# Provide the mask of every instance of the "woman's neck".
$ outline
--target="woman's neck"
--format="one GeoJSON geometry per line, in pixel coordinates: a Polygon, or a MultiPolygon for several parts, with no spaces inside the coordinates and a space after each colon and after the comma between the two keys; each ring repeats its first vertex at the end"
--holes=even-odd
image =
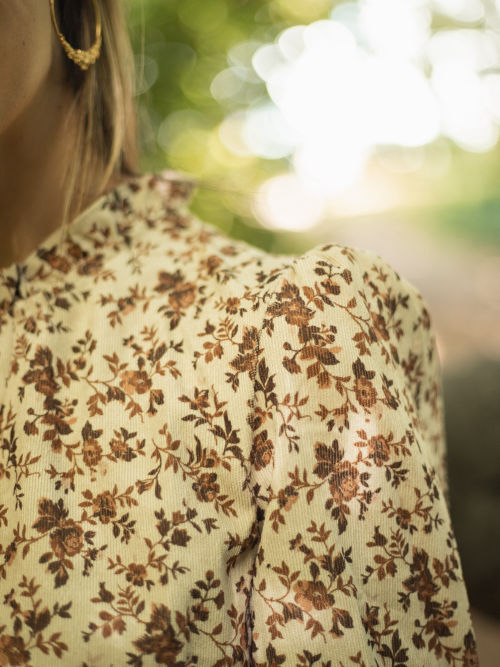
{"type": "MultiPolygon", "coordinates": [[[[70,92],[61,85],[46,83],[39,91],[33,100],[0,137],[0,268],[22,261],[48,236],[61,225],[65,195],[63,180],[71,163],[75,135],[75,120],[68,122],[72,99],[70,92]]],[[[82,204],[83,209],[103,191],[118,183],[116,176],[103,189],[99,187],[103,172],[94,175],[95,185],[82,204]]],[[[71,211],[72,218],[81,211],[71,211]]]]}

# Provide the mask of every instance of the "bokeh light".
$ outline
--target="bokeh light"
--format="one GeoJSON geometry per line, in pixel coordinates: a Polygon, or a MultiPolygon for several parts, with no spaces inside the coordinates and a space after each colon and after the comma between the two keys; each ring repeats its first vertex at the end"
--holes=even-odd
{"type": "Polygon", "coordinates": [[[256,217],[266,225],[280,229],[295,231],[303,230],[314,226],[321,218],[324,207],[324,200],[304,185],[304,181],[291,172],[273,177],[264,183],[255,197],[253,211],[256,217]]]}
{"type": "MultiPolygon", "coordinates": [[[[391,159],[378,159],[379,163],[400,172],[418,170],[425,162],[419,148],[431,145],[444,136],[464,151],[483,152],[491,150],[497,144],[500,115],[500,77],[496,70],[500,65],[500,46],[497,33],[488,26],[453,28],[445,24],[437,30],[432,29],[433,15],[452,18],[463,24],[479,21],[485,17],[482,2],[455,0],[360,0],[335,4],[326,18],[287,27],[269,41],[248,40],[231,48],[227,66],[213,78],[211,93],[221,104],[233,108],[219,125],[219,135],[227,149],[241,156],[253,155],[264,160],[287,160],[287,168],[282,175],[292,174],[305,189],[322,198],[324,207],[332,206],[332,200],[363,181],[368,163],[380,153],[387,156],[387,147],[395,147],[391,159]],[[264,83],[268,99],[263,101],[261,93],[244,97],[260,80],[264,83]]],[[[276,228],[283,228],[283,221],[273,203],[266,213],[261,202],[256,208],[260,222],[271,227],[274,214],[276,228]]],[[[301,215],[290,220],[290,229],[296,229],[300,218],[307,229],[312,221],[301,215]]]]}
{"type": "Polygon", "coordinates": [[[485,189],[457,174],[462,156],[491,154],[497,146],[500,121],[500,0],[345,0],[257,0],[234,7],[230,0],[174,0],[166,5],[160,0],[146,0],[152,17],[138,95],[141,100],[151,94],[143,142],[149,152],[158,147],[157,163],[167,160],[171,167],[193,172],[248,195],[248,207],[230,202],[235,219],[243,215],[250,226],[257,210],[257,222],[271,230],[288,228],[272,201],[292,181],[279,179],[292,174],[298,192],[308,193],[304,213],[289,216],[289,230],[309,229],[339,209],[355,215],[367,211],[366,196],[379,211],[399,205],[432,205],[436,197],[465,198],[485,189]],[[258,207],[250,201],[253,194],[261,199],[258,207]],[[411,182],[399,177],[413,175],[411,182]],[[264,199],[271,208],[265,213],[264,199]],[[273,187],[263,188],[268,179],[273,187]],[[392,179],[391,187],[381,184],[392,179]]]}

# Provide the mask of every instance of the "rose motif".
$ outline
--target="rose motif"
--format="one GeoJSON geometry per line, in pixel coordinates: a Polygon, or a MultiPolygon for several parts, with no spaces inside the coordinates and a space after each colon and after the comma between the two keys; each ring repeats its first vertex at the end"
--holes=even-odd
{"type": "Polygon", "coordinates": [[[226,304],[226,312],[233,315],[237,313],[240,305],[240,299],[237,297],[231,297],[227,299],[226,304]]]}
{"type": "Polygon", "coordinates": [[[146,567],[140,564],[132,563],[128,567],[128,571],[126,575],[126,580],[137,586],[144,586],[144,581],[147,575],[146,567]]]}
{"type": "Polygon", "coordinates": [[[124,371],[121,375],[120,387],[129,395],[136,393],[139,394],[144,394],[151,388],[152,382],[145,371],[124,371]]]}
{"type": "Polygon", "coordinates": [[[205,264],[207,268],[207,271],[209,275],[213,275],[222,262],[222,260],[220,256],[214,254],[209,256],[206,261],[205,264]]]}
{"type": "Polygon", "coordinates": [[[280,508],[286,510],[284,511],[289,511],[293,505],[298,499],[299,495],[297,491],[293,488],[295,487],[289,485],[283,489],[280,489],[278,493],[278,504],[280,508]]]}
{"type": "Polygon", "coordinates": [[[56,556],[60,559],[67,557],[72,557],[79,553],[83,546],[83,530],[81,526],[77,524],[72,519],[68,519],[60,523],[60,526],[53,531],[50,536],[50,544],[56,556]]]}
{"type": "Polygon", "coordinates": [[[180,283],[169,297],[169,304],[176,310],[185,309],[193,303],[195,299],[196,287],[194,283],[189,282],[187,283],[180,283]]]}
{"type": "Polygon", "coordinates": [[[272,459],[274,448],[272,441],[267,438],[267,430],[263,430],[255,436],[253,446],[250,453],[250,461],[256,470],[260,470],[268,465],[272,459]]]}
{"type": "Polygon", "coordinates": [[[170,665],[176,664],[176,659],[182,648],[183,644],[175,638],[175,634],[173,629],[170,625],[169,628],[160,634],[155,634],[150,636],[146,636],[132,643],[145,654],[155,654],[156,663],[170,665]]]}
{"type": "Polygon", "coordinates": [[[242,338],[242,342],[238,346],[238,354],[230,363],[231,367],[240,372],[249,372],[254,368],[258,346],[258,331],[256,327],[248,327],[244,326],[242,338]]]}
{"type": "Polygon", "coordinates": [[[329,486],[332,496],[337,504],[348,501],[355,497],[359,487],[359,483],[358,479],[359,475],[357,468],[348,461],[342,461],[334,465],[332,474],[329,480],[329,486]]]}
{"type": "Polygon", "coordinates": [[[30,659],[30,652],[26,650],[23,638],[19,636],[0,635],[0,666],[15,665],[22,665],[27,663],[30,659]]]}
{"type": "Polygon", "coordinates": [[[434,581],[431,573],[428,568],[428,554],[422,549],[414,547],[413,558],[413,562],[410,567],[410,571],[412,572],[412,576],[403,581],[403,584],[408,591],[413,592],[417,592],[419,600],[429,603],[432,597],[440,590],[434,581]]]}
{"type": "Polygon", "coordinates": [[[100,519],[101,523],[106,524],[113,518],[116,516],[116,502],[110,491],[106,491],[99,494],[94,498],[92,503],[93,515],[100,519]]]}
{"type": "Polygon", "coordinates": [[[135,305],[134,300],[130,297],[122,297],[117,301],[117,305],[119,310],[121,314],[126,315],[133,311],[135,309],[135,305]]]}
{"type": "Polygon", "coordinates": [[[370,407],[374,405],[377,399],[377,392],[371,381],[364,377],[358,377],[355,381],[355,388],[354,386],[357,401],[364,407],[370,407]]]}
{"type": "Polygon", "coordinates": [[[183,643],[176,638],[175,633],[170,621],[170,611],[162,604],[158,606],[153,604],[153,609],[150,622],[146,624],[146,634],[133,642],[136,648],[144,654],[155,654],[155,659],[158,664],[172,665],[176,664],[176,658],[182,649],[183,643]]]}
{"type": "Polygon", "coordinates": [[[36,320],[32,317],[28,317],[30,318],[27,318],[24,326],[25,330],[30,333],[34,333],[35,332],[37,327],[36,322],[36,320]]]}
{"type": "Polygon", "coordinates": [[[396,511],[396,521],[401,528],[407,529],[411,521],[411,514],[409,511],[399,507],[396,511]]]}
{"type": "Polygon", "coordinates": [[[65,258],[61,256],[53,255],[48,261],[51,266],[55,269],[61,272],[67,274],[70,269],[70,265],[69,261],[65,258]]]}
{"type": "Polygon", "coordinates": [[[390,452],[390,449],[386,439],[382,435],[378,435],[370,438],[368,442],[368,450],[370,458],[373,458],[376,465],[379,467],[388,461],[390,452]]]}
{"type": "Polygon", "coordinates": [[[386,325],[385,318],[381,315],[377,313],[372,313],[372,319],[376,335],[378,339],[389,340],[389,334],[386,325]]]}
{"type": "Polygon", "coordinates": [[[102,449],[96,440],[91,438],[84,442],[83,447],[83,461],[87,466],[92,467],[98,464],[101,459],[102,449]]]}
{"type": "Polygon", "coordinates": [[[324,584],[319,581],[306,581],[302,580],[295,583],[293,588],[296,593],[295,600],[299,606],[308,611],[312,609],[321,610],[331,607],[334,603],[334,597],[328,593],[324,584]]]}
{"type": "Polygon", "coordinates": [[[192,488],[195,490],[198,500],[202,502],[209,502],[215,499],[220,488],[218,483],[216,483],[217,477],[216,473],[202,473],[197,482],[193,483],[192,488]]]}
{"type": "Polygon", "coordinates": [[[284,304],[283,311],[284,316],[287,323],[301,327],[307,325],[312,315],[312,311],[307,307],[301,298],[296,298],[288,301],[284,304]]]}

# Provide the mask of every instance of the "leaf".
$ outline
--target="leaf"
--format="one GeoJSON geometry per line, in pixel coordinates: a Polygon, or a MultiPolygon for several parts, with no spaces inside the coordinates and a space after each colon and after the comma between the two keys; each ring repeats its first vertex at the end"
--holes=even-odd
{"type": "Polygon", "coordinates": [[[315,294],[314,290],[311,287],[307,286],[303,286],[302,288],[305,295],[308,300],[312,300],[314,298],[315,294]]]}
{"type": "Polygon", "coordinates": [[[319,575],[320,571],[318,566],[315,562],[311,562],[309,567],[312,579],[316,580],[319,575]]]}
{"type": "Polygon", "coordinates": [[[323,347],[315,347],[316,357],[319,361],[325,365],[331,365],[338,364],[339,362],[335,355],[325,348],[323,347]]]}
{"type": "Polygon", "coordinates": [[[293,603],[283,603],[283,616],[286,623],[290,620],[303,620],[303,612],[301,608],[297,605],[293,603]]]}
{"type": "Polygon", "coordinates": [[[108,612],[104,610],[103,610],[99,612],[99,616],[102,620],[106,621],[110,621],[113,620],[113,615],[108,612]]]}
{"type": "Polygon", "coordinates": [[[317,375],[322,370],[321,368],[321,364],[317,362],[307,367],[307,372],[306,370],[307,377],[308,379],[317,375]]]}
{"type": "Polygon", "coordinates": [[[312,345],[306,345],[302,350],[300,354],[300,358],[303,360],[310,360],[316,358],[316,347],[312,345]]]}
{"type": "Polygon", "coordinates": [[[295,360],[293,360],[290,358],[285,356],[283,359],[282,363],[285,369],[290,373],[294,374],[302,372],[300,367],[295,360]]]}
{"type": "Polygon", "coordinates": [[[220,623],[213,629],[211,634],[214,635],[220,634],[222,630],[222,623],[220,623]]]}
{"type": "Polygon", "coordinates": [[[323,371],[317,375],[317,381],[320,388],[324,389],[330,387],[331,383],[331,378],[328,372],[327,371],[323,371]]]}

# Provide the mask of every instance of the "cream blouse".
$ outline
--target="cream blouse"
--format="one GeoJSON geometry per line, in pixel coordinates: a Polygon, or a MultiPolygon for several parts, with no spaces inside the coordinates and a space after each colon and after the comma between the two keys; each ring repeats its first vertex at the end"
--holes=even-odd
{"type": "Polygon", "coordinates": [[[317,246],[297,257],[273,254],[232,239],[188,210],[195,182],[175,172],[135,177],[103,196],[71,223],[69,240],[57,251],[57,230],[25,262],[0,270],[0,656],[0,665],[108,667],[161,665],[371,667],[478,664],[468,599],[448,507],[441,370],[428,308],[419,291],[373,251],[331,243],[317,246]]]}

